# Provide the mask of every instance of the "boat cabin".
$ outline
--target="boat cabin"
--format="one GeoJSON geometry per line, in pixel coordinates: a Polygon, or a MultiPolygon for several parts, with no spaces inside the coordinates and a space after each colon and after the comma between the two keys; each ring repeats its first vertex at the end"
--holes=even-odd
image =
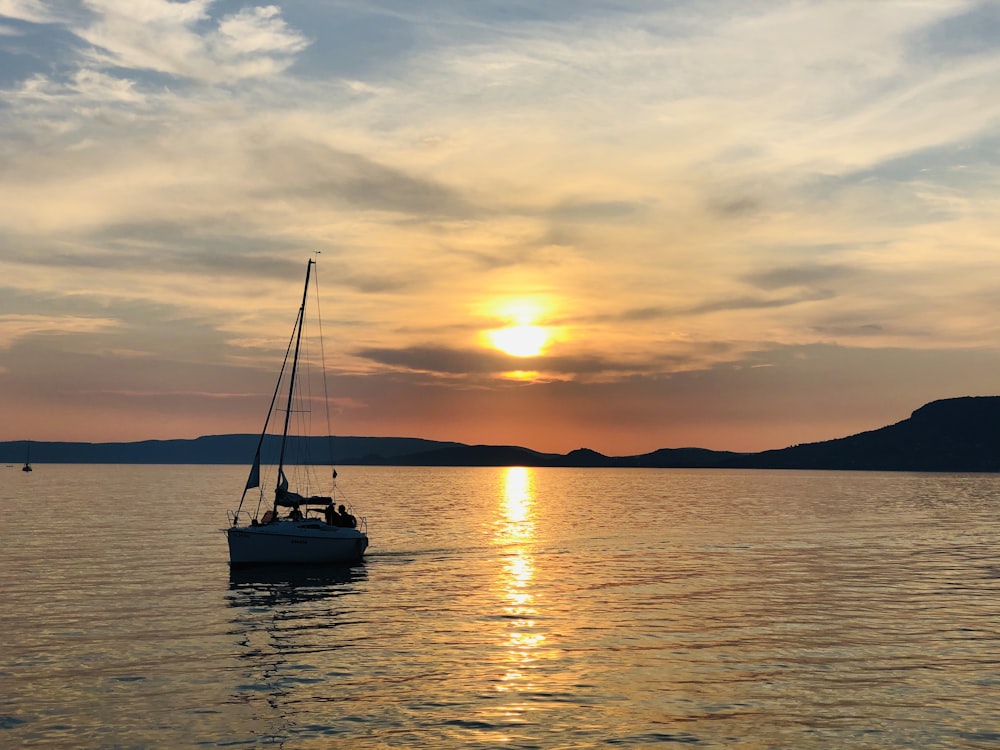
{"type": "Polygon", "coordinates": [[[329,526],[352,528],[357,527],[357,521],[354,515],[347,512],[345,506],[341,505],[339,512],[335,505],[332,497],[324,496],[313,496],[306,498],[299,494],[285,490],[279,490],[276,494],[275,509],[266,511],[259,522],[255,519],[250,524],[254,526],[265,525],[282,521],[290,521],[299,522],[313,517],[317,520],[321,519],[329,526]],[[287,515],[281,515],[280,508],[286,508],[290,509],[287,515]]]}

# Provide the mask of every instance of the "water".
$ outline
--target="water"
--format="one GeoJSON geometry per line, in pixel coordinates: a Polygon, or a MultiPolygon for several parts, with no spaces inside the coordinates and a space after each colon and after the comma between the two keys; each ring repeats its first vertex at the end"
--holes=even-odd
{"type": "Polygon", "coordinates": [[[0,467],[0,634],[0,747],[572,748],[672,746],[767,748],[1000,748],[1000,563],[997,557],[999,476],[801,472],[527,469],[343,468],[340,486],[368,522],[372,543],[366,564],[352,568],[230,575],[224,535],[225,512],[245,480],[246,467],[40,466],[31,474],[0,467]]]}

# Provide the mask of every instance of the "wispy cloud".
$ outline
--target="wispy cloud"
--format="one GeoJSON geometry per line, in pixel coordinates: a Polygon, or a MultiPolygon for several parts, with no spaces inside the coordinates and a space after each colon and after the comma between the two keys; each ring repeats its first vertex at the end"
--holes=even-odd
{"type": "Polygon", "coordinates": [[[17,314],[0,316],[0,348],[9,348],[16,342],[27,337],[53,333],[78,335],[111,330],[119,326],[119,322],[112,319],[95,317],[84,317],[77,315],[48,316],[42,315],[17,314]]]}
{"type": "Polygon", "coordinates": [[[293,61],[295,55],[308,45],[306,38],[288,26],[281,17],[278,7],[273,5],[241,9],[234,13],[215,17],[210,12],[216,4],[208,0],[189,0],[183,3],[166,0],[85,0],[85,5],[93,14],[92,21],[74,29],[77,35],[92,46],[87,55],[92,64],[153,72],[181,78],[215,83],[234,82],[243,79],[272,76],[285,70],[293,61]]]}
{"type": "Polygon", "coordinates": [[[0,0],[0,20],[9,19],[34,23],[45,23],[56,20],[57,14],[51,11],[48,3],[44,0],[0,0]]]}

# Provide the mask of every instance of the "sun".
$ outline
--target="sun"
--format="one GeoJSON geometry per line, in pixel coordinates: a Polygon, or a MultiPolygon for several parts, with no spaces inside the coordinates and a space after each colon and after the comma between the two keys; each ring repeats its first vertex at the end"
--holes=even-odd
{"type": "Polygon", "coordinates": [[[519,325],[487,332],[492,345],[497,349],[515,357],[532,357],[540,355],[544,350],[550,339],[550,334],[546,328],[532,325],[519,325]]]}
{"type": "Polygon", "coordinates": [[[542,305],[534,300],[520,299],[507,302],[498,308],[498,314],[509,322],[508,326],[483,332],[485,337],[492,347],[511,356],[524,358],[540,356],[553,339],[553,329],[539,325],[537,321],[542,315],[542,305]]]}

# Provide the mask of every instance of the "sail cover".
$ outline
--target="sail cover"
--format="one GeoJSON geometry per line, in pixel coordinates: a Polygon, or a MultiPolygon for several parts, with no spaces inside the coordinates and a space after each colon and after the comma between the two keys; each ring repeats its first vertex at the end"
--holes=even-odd
{"type": "Polygon", "coordinates": [[[285,491],[276,493],[275,505],[280,507],[297,508],[308,501],[303,496],[294,492],[285,491]]]}
{"type": "Polygon", "coordinates": [[[275,492],[275,506],[297,508],[306,500],[301,494],[288,490],[289,483],[283,469],[279,469],[279,480],[275,492]]]}

